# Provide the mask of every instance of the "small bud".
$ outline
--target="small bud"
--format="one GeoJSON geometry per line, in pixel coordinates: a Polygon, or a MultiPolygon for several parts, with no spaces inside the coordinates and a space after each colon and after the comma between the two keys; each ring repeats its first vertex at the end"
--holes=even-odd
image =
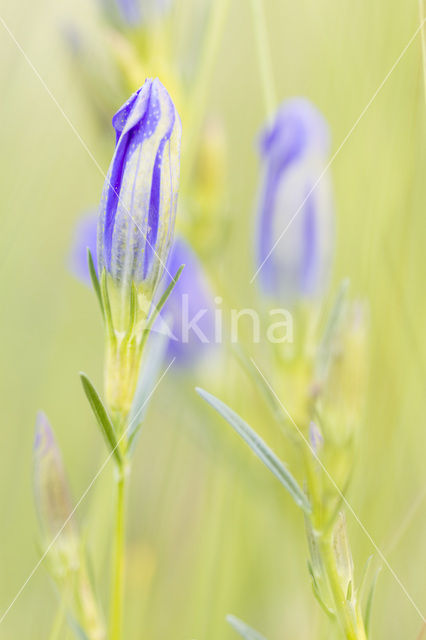
{"type": "Polygon", "coordinates": [[[336,564],[337,573],[338,573],[343,593],[346,594],[349,588],[353,591],[354,572],[353,561],[348,538],[344,513],[340,511],[333,532],[333,547],[336,564]]]}
{"type": "Polygon", "coordinates": [[[151,23],[154,20],[162,17],[168,10],[171,4],[171,0],[102,0],[102,4],[104,12],[108,19],[119,26],[126,26],[132,28],[151,23]]]}
{"type": "Polygon", "coordinates": [[[265,130],[262,136],[260,152],[264,167],[264,176],[259,209],[257,243],[260,282],[264,292],[290,304],[300,299],[315,299],[323,293],[328,284],[334,241],[334,212],[330,172],[325,172],[330,146],[328,125],[321,113],[308,100],[296,98],[284,102],[278,111],[272,125],[265,130]]]}
{"type": "Polygon", "coordinates": [[[54,577],[64,591],[67,605],[90,638],[94,640],[104,640],[106,636],[104,624],[89,577],[77,526],[72,515],[73,511],[71,497],[59,448],[55,440],[51,427],[45,414],[39,411],[36,422],[34,449],[34,482],[35,500],[45,545],[48,550],[49,566],[54,577]]]}
{"type": "Polygon", "coordinates": [[[60,452],[47,418],[44,413],[40,412],[37,417],[34,446],[34,480],[35,502],[46,546],[55,540],[53,550],[57,570],[62,571],[77,567],[79,563],[78,552],[78,538],[75,525],[72,516],[72,502],[60,452]]]}
{"type": "Polygon", "coordinates": [[[319,427],[315,422],[311,421],[309,427],[309,440],[313,450],[316,455],[318,455],[323,445],[324,441],[323,436],[319,427]]]}

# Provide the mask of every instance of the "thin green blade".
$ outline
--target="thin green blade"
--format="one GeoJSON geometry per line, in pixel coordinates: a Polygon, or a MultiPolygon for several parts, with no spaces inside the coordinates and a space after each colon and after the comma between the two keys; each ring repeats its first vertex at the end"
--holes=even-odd
{"type": "Polygon", "coordinates": [[[306,496],[296,481],[280,459],[276,455],[247,423],[237,414],[225,404],[214,396],[203,389],[197,388],[196,391],[224,418],[245,441],[259,458],[276,477],[287,490],[290,494],[298,506],[306,513],[311,513],[311,508],[306,496]]]}
{"type": "Polygon", "coordinates": [[[88,265],[91,281],[99,303],[102,314],[104,317],[105,313],[102,298],[101,289],[99,281],[91,252],[89,248],[87,250],[87,255],[88,265]]]}
{"type": "Polygon", "coordinates": [[[169,338],[167,334],[153,333],[150,337],[142,361],[136,390],[128,420],[128,436],[130,448],[132,451],[135,444],[136,438],[141,426],[149,404],[149,401],[157,384],[165,358],[169,338]]]}
{"type": "Polygon", "coordinates": [[[227,615],[227,621],[234,629],[240,636],[246,640],[267,640],[261,634],[250,627],[240,619],[232,615],[227,615]]]}
{"type": "Polygon", "coordinates": [[[103,404],[98,394],[90,380],[85,374],[81,372],[80,376],[85,393],[88,399],[94,414],[101,429],[102,433],[116,460],[119,465],[122,466],[122,457],[119,448],[118,443],[113,425],[103,404]]]}
{"type": "Polygon", "coordinates": [[[185,266],[186,265],[182,264],[177,271],[175,275],[162,296],[159,301],[152,313],[147,324],[144,332],[144,336],[142,341],[142,345],[145,343],[148,336],[155,320],[163,307],[174,288],[178,281],[185,266]]]}

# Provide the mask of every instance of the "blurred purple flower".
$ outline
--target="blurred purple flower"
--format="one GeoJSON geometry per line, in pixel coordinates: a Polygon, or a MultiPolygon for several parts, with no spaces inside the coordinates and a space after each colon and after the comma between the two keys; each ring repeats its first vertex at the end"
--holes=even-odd
{"type": "MultiPolygon", "coordinates": [[[[200,262],[191,247],[181,238],[176,238],[172,248],[167,266],[169,272],[173,277],[181,265],[186,265],[179,279],[161,312],[162,318],[167,322],[171,336],[168,346],[167,355],[170,360],[174,356],[178,364],[184,366],[192,364],[203,357],[210,349],[215,340],[214,325],[214,307],[212,294],[200,262]]],[[[161,289],[165,289],[171,281],[171,277],[166,273],[161,289]]],[[[160,325],[157,330],[162,330],[160,325]]]]}
{"type": "Polygon", "coordinates": [[[153,20],[161,16],[169,10],[172,0],[102,0],[102,6],[107,16],[113,21],[117,18],[121,22],[130,27],[136,27],[143,24],[148,24],[153,20]]]}
{"type": "Polygon", "coordinates": [[[146,296],[153,291],[161,276],[169,251],[173,236],[179,179],[181,126],[179,116],[167,91],[158,79],[148,79],[140,89],[118,110],[112,121],[116,134],[116,147],[104,187],[99,212],[98,235],[98,269],[101,274],[104,268],[118,285],[128,288],[133,281],[136,285],[143,284],[146,296]]]}
{"type": "Polygon", "coordinates": [[[334,242],[334,212],[331,181],[329,173],[322,174],[327,163],[330,145],[328,125],[321,113],[307,99],[293,98],[282,104],[272,125],[265,130],[261,136],[260,151],[264,167],[264,175],[259,208],[257,242],[257,254],[258,266],[262,265],[259,274],[261,285],[266,293],[277,297],[286,303],[291,303],[300,298],[315,298],[323,293],[328,283],[334,242]]]}
{"type": "Polygon", "coordinates": [[[91,211],[86,214],[77,224],[72,242],[70,260],[70,267],[72,272],[75,276],[89,286],[91,282],[88,268],[87,249],[91,252],[95,267],[97,266],[97,215],[96,211],[91,211]]]}

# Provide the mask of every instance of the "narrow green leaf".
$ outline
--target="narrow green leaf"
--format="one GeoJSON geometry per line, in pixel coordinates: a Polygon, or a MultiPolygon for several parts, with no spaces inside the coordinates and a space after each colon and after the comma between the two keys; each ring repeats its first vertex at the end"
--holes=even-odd
{"type": "Polygon", "coordinates": [[[223,417],[246,442],[258,457],[277,478],[290,494],[298,506],[302,508],[305,513],[311,513],[311,508],[307,498],[298,484],[284,464],[248,424],[237,414],[225,404],[214,396],[203,389],[197,388],[196,391],[223,417]]]}
{"type": "Polygon", "coordinates": [[[101,289],[99,281],[91,252],[89,248],[87,248],[87,255],[88,265],[91,281],[99,303],[101,311],[103,317],[105,317],[105,313],[102,298],[101,289]]]}
{"type": "Polygon", "coordinates": [[[376,572],[370,589],[366,604],[365,614],[364,619],[366,632],[368,637],[370,637],[371,616],[373,600],[374,595],[377,583],[378,576],[380,572],[381,568],[379,568],[376,572]]]}
{"type": "Polygon", "coordinates": [[[186,265],[182,264],[177,271],[175,275],[157,304],[150,317],[146,327],[144,331],[144,335],[142,341],[142,348],[145,343],[150,332],[154,322],[174,288],[180,277],[185,266],[186,265]]]}
{"type": "Polygon", "coordinates": [[[85,374],[81,372],[80,376],[84,390],[99,425],[108,445],[116,459],[117,462],[121,467],[122,463],[122,457],[120,452],[118,443],[113,425],[103,404],[98,394],[90,380],[85,374]]]}
{"type": "Polygon", "coordinates": [[[308,560],[308,570],[310,574],[312,581],[312,588],[314,596],[317,601],[323,610],[330,619],[333,620],[335,619],[335,615],[334,611],[327,606],[323,599],[321,595],[319,586],[314,573],[311,563],[308,560]]]}
{"type": "Polygon", "coordinates": [[[247,356],[238,344],[234,349],[237,358],[243,368],[252,379],[256,386],[262,393],[272,413],[277,421],[283,429],[285,435],[293,440],[295,439],[295,432],[287,415],[286,415],[276,397],[255,365],[247,356]]]}
{"type": "Polygon", "coordinates": [[[240,636],[246,640],[266,640],[264,636],[250,627],[240,619],[232,615],[228,615],[226,619],[227,621],[234,629],[240,636]]]}
{"type": "Polygon", "coordinates": [[[110,301],[108,289],[107,278],[105,267],[102,273],[100,285],[101,291],[101,296],[105,315],[106,325],[111,339],[115,340],[114,328],[110,301]]]}

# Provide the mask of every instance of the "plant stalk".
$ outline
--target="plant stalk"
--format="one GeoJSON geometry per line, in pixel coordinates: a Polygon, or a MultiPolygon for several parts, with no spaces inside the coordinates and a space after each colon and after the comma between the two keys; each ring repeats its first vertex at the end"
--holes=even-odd
{"type": "Polygon", "coordinates": [[[116,484],[116,494],[115,535],[113,557],[113,568],[111,598],[110,639],[111,640],[121,640],[122,636],[123,618],[124,586],[125,552],[125,513],[126,491],[126,473],[125,469],[117,469],[116,484]]]}

